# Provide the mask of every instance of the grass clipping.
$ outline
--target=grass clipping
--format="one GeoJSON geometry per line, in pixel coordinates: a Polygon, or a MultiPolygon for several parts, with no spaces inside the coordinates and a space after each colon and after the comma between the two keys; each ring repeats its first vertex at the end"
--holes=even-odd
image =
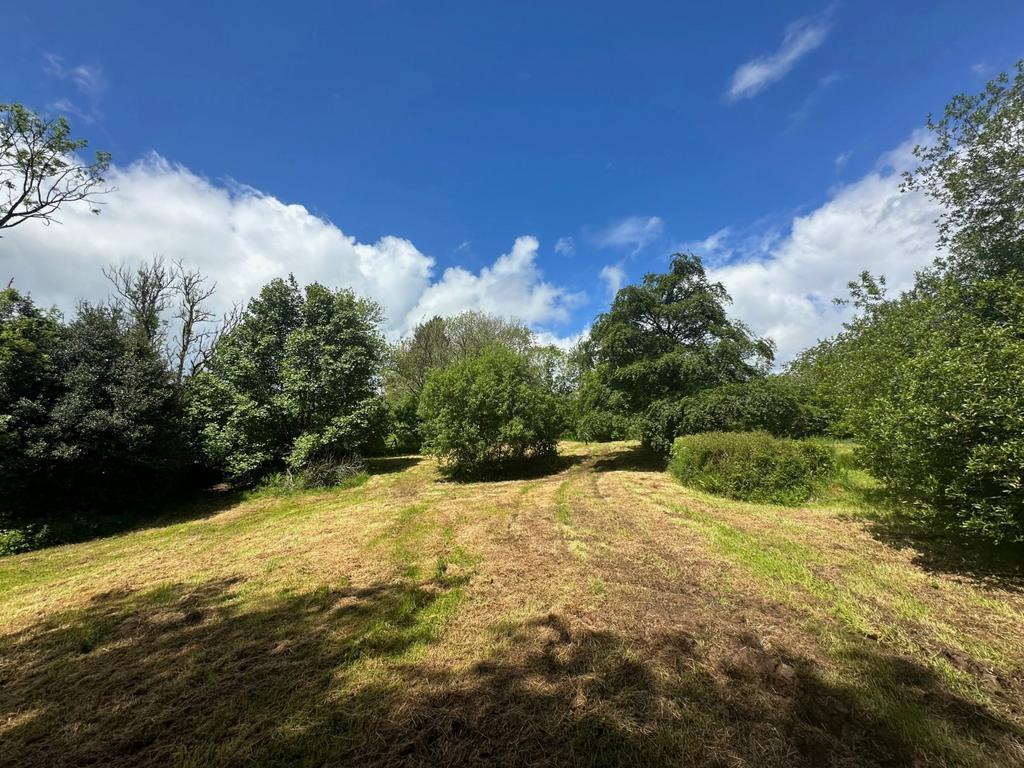
{"type": "Polygon", "coordinates": [[[786,505],[797,505],[810,499],[835,473],[835,459],[831,447],[812,441],[776,438],[765,432],[709,432],[679,437],[674,442],[668,469],[682,484],[710,493],[745,501],[786,505]]]}

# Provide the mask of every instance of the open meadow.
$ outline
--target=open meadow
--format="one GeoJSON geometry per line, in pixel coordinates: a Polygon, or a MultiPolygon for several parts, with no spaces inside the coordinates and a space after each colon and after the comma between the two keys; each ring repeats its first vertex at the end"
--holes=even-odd
{"type": "Polygon", "coordinates": [[[369,474],[331,490],[221,495],[130,533],[4,558],[0,568],[0,764],[13,766],[404,765],[1013,766],[1024,764],[1024,595],[1019,581],[946,568],[926,551],[900,545],[877,520],[869,477],[852,469],[824,497],[799,508],[750,505],[699,494],[680,485],[635,443],[563,443],[551,473],[496,482],[456,482],[440,478],[433,460],[416,456],[373,460],[369,474]]]}

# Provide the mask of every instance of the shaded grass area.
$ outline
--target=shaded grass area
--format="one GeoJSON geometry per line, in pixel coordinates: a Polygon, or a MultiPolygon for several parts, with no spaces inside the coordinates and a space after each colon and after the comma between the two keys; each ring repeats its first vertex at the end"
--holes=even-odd
{"type": "Polygon", "coordinates": [[[962,740],[997,739],[1004,725],[965,700],[945,694],[941,680],[924,667],[882,654],[865,654],[857,661],[866,671],[884,679],[902,679],[900,711],[876,714],[864,706],[862,693],[821,678],[814,663],[784,649],[741,648],[718,677],[695,639],[684,633],[659,634],[637,645],[618,633],[577,628],[555,613],[502,628],[505,650],[463,669],[419,664],[424,648],[437,643],[462,598],[458,588],[436,589],[410,585],[360,589],[326,587],[249,610],[237,610],[230,581],[165,586],[151,592],[106,594],[71,616],[56,617],[7,639],[4,646],[4,744],[19,765],[323,765],[679,765],[910,765],[915,755],[904,712],[920,709],[943,712],[962,740]],[[799,683],[778,671],[789,668],[799,675],[799,683]],[[25,702],[12,713],[10,701],[25,702]]]}
{"type": "Polygon", "coordinates": [[[563,444],[564,462],[550,473],[506,482],[448,482],[418,456],[383,460],[358,487],[237,497],[219,510],[113,538],[0,560],[0,765],[65,766],[519,765],[524,766],[1014,766],[1024,764],[1023,600],[997,584],[964,580],[922,568],[913,555],[871,537],[865,511],[883,512],[855,492],[871,479],[852,474],[808,508],[792,509],[725,501],[683,488],[634,444],[583,445],[563,444]]]}

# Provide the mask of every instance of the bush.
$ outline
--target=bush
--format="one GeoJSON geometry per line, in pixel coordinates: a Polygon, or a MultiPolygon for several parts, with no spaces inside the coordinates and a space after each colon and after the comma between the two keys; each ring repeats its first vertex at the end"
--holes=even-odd
{"type": "Polygon", "coordinates": [[[660,453],[667,455],[676,436],[708,432],[732,432],[765,431],[775,436],[799,438],[823,434],[829,424],[825,412],[813,403],[809,389],[788,376],[769,376],[742,383],[732,383],[705,390],[686,398],[659,402],[649,408],[641,421],[642,439],[647,446],[660,453]]]}
{"type": "Polygon", "coordinates": [[[431,372],[424,388],[419,407],[425,451],[438,457],[447,472],[459,475],[469,475],[496,470],[525,459],[553,455],[556,451],[556,442],[563,426],[558,400],[542,383],[526,357],[497,344],[477,356],[431,372]]]}
{"type": "Polygon", "coordinates": [[[775,438],[766,432],[711,432],[677,438],[673,445],[668,470],[683,484],[714,494],[754,502],[794,505],[804,502],[834,473],[835,465],[832,449],[811,441],[775,438]]]}
{"type": "Polygon", "coordinates": [[[1024,400],[1024,275],[1013,273],[998,278],[968,281],[948,276],[921,276],[914,292],[870,305],[837,337],[806,353],[802,365],[816,381],[824,399],[833,402],[840,426],[861,445],[860,457],[866,469],[887,485],[892,494],[914,506],[921,517],[935,527],[956,529],[993,542],[1024,541],[1024,400]]]}

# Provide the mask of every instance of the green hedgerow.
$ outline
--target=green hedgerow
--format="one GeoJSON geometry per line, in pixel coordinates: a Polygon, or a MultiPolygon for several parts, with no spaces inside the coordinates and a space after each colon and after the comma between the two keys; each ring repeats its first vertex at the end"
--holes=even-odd
{"type": "Polygon", "coordinates": [[[831,448],[816,442],[776,438],[766,432],[709,432],[679,437],[674,442],[668,467],[670,473],[684,484],[706,492],[752,502],[795,505],[806,501],[836,470],[831,448]]]}

